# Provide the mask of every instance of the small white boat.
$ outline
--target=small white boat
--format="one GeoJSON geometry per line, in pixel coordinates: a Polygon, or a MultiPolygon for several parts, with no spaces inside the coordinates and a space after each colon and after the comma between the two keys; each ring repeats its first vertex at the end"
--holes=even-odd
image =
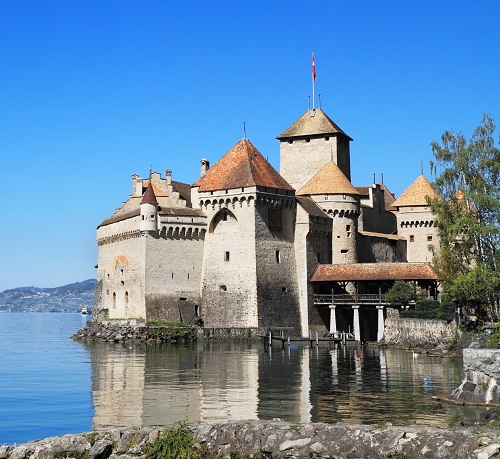
{"type": "Polygon", "coordinates": [[[89,312],[87,307],[83,307],[80,312],[83,315],[87,315],[89,312]]]}

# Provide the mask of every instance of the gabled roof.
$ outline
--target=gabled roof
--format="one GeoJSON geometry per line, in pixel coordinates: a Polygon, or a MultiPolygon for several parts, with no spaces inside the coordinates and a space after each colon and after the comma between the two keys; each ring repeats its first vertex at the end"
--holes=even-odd
{"type": "Polygon", "coordinates": [[[158,202],[156,198],[155,192],[153,189],[155,185],[153,181],[149,179],[149,182],[145,191],[143,197],[141,201],[141,204],[149,204],[157,206],[158,202]]]}
{"type": "Polygon", "coordinates": [[[366,281],[405,280],[438,280],[438,276],[429,263],[357,263],[355,264],[323,264],[319,265],[312,277],[310,282],[345,281],[366,281]]]}
{"type": "Polygon", "coordinates": [[[302,188],[298,190],[297,195],[312,195],[339,194],[358,195],[360,194],[334,162],[329,162],[306,183],[302,188]]]}
{"type": "Polygon", "coordinates": [[[249,140],[243,139],[232,148],[212,167],[208,170],[206,174],[194,183],[193,187],[199,187],[198,191],[202,192],[256,186],[261,186],[286,190],[294,190],[290,185],[272,166],[262,155],[249,140]]]}
{"type": "Polygon", "coordinates": [[[344,132],[320,109],[306,111],[303,115],[281,134],[276,138],[280,140],[297,137],[303,137],[319,135],[333,135],[340,134],[346,136],[349,140],[353,140],[344,132]]]}
{"type": "Polygon", "coordinates": [[[422,174],[402,193],[402,195],[392,203],[392,207],[428,206],[426,197],[434,198],[439,197],[439,195],[428,180],[422,174]]]}

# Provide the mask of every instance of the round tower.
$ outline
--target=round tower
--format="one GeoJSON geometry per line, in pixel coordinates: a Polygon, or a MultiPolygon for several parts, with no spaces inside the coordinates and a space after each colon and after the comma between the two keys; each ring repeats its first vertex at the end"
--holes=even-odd
{"type": "Polygon", "coordinates": [[[359,192],[353,186],[337,165],[333,162],[329,162],[298,191],[296,195],[310,195],[318,206],[333,219],[332,238],[332,264],[358,263],[357,248],[358,218],[360,214],[359,192]]]}
{"type": "Polygon", "coordinates": [[[439,198],[438,194],[429,181],[422,174],[407,188],[397,200],[392,203],[392,206],[398,209],[397,218],[398,230],[398,234],[404,236],[407,242],[407,262],[433,262],[433,251],[439,248],[439,238],[437,218],[432,212],[427,200],[427,198],[439,198]]]}
{"type": "Polygon", "coordinates": [[[142,199],[140,206],[140,214],[141,218],[140,225],[140,232],[148,231],[149,232],[158,230],[158,203],[153,188],[151,179],[150,179],[147,187],[142,199]]]}

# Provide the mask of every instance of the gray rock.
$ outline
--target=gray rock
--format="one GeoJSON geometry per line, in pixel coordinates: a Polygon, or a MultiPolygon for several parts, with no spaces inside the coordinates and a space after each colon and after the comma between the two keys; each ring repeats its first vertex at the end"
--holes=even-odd
{"type": "Polygon", "coordinates": [[[302,438],[304,439],[291,440],[287,440],[280,445],[279,450],[283,451],[296,448],[301,448],[307,445],[311,442],[311,438],[302,438]]]}
{"type": "Polygon", "coordinates": [[[96,442],[90,449],[88,457],[90,459],[107,459],[111,456],[113,449],[113,445],[111,441],[103,439],[96,442]]]}

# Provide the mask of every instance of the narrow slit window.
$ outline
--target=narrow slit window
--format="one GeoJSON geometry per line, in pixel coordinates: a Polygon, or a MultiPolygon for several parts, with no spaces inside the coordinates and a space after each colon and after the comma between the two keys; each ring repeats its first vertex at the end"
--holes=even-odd
{"type": "Polygon", "coordinates": [[[227,251],[225,252],[224,253],[224,261],[228,262],[230,259],[230,253],[231,252],[227,251]]]}
{"type": "Polygon", "coordinates": [[[276,263],[280,264],[281,262],[281,254],[280,250],[277,250],[275,251],[276,263]]]}

